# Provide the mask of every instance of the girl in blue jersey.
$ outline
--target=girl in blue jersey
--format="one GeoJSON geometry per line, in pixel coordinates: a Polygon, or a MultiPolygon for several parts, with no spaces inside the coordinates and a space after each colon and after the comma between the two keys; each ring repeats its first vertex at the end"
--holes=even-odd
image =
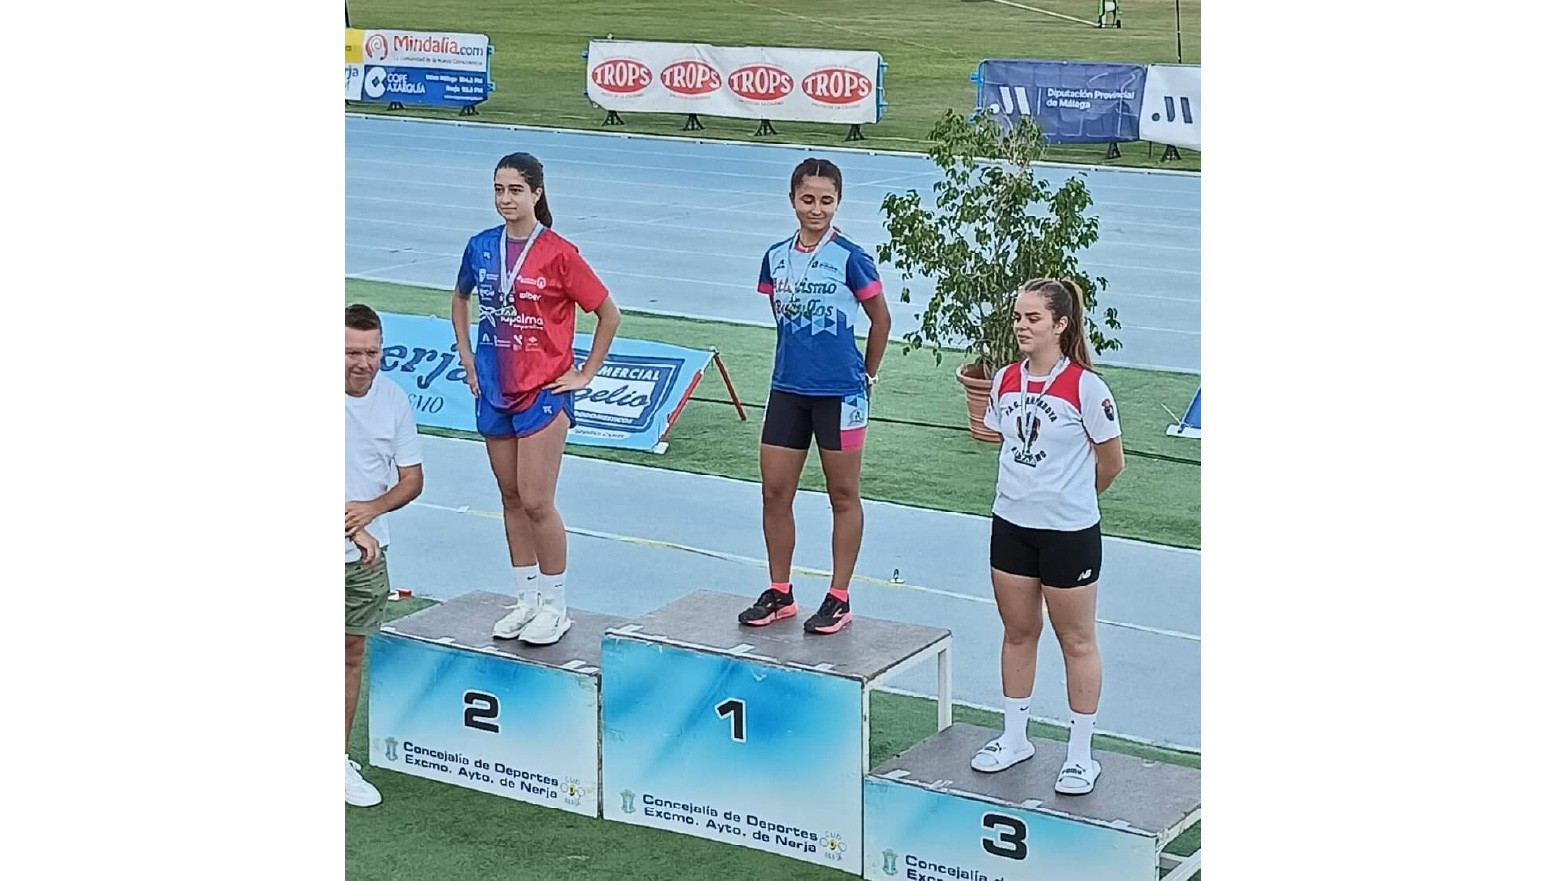
{"type": "Polygon", "coordinates": [[[770,587],[738,618],[743,625],[760,626],[798,614],[790,581],[795,535],[793,501],[813,436],[816,440],[833,514],[833,575],[829,591],[818,611],[804,622],[806,633],[836,634],[852,620],[848,591],[861,542],[864,521],[859,493],[861,456],[868,421],[869,397],[889,337],[891,321],[874,258],[831,225],[842,196],[842,174],[831,161],[813,158],[800,162],[791,178],[790,201],[799,223],[798,233],[769,247],[762,260],[758,291],[769,298],[777,329],[775,361],[762,430],[760,460],[763,489],[763,525],[770,569],[770,587]],[[861,308],[871,322],[863,356],[858,350],[854,333],[861,308]]]}

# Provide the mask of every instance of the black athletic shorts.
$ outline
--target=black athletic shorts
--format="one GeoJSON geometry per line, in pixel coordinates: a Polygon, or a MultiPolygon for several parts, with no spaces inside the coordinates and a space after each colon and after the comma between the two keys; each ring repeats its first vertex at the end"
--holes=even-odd
{"type": "Polygon", "coordinates": [[[992,568],[1014,575],[1039,578],[1045,587],[1066,588],[1085,586],[1099,580],[1102,560],[1102,545],[1099,523],[1079,531],[1063,531],[1022,527],[994,515],[992,523],[990,546],[990,564],[992,568]]]}
{"type": "Polygon", "coordinates": [[[765,411],[761,442],[768,445],[804,450],[808,450],[813,435],[820,449],[838,451],[860,450],[864,442],[868,420],[868,399],[864,393],[846,396],[808,396],[771,389],[765,411]]]}

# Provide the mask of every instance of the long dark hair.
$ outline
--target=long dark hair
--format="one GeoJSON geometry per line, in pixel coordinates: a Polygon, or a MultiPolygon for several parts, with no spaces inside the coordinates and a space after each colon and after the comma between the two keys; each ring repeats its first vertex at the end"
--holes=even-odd
{"type": "Polygon", "coordinates": [[[530,189],[543,191],[535,204],[534,212],[538,221],[548,228],[552,228],[553,221],[544,180],[543,166],[539,160],[531,154],[523,152],[516,152],[503,157],[496,166],[495,172],[501,169],[512,169],[517,171],[530,189]]]}
{"type": "Polygon", "coordinates": [[[1039,278],[1026,281],[1017,293],[1040,292],[1046,299],[1054,321],[1060,318],[1066,318],[1070,321],[1060,336],[1059,341],[1062,354],[1086,370],[1093,370],[1085,327],[1085,311],[1083,291],[1075,281],[1039,278]]]}

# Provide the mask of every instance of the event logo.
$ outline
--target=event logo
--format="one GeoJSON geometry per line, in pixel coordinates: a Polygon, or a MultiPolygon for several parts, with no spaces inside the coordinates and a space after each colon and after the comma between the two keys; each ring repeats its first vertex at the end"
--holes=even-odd
{"type": "Polygon", "coordinates": [[[630,790],[625,789],[620,795],[621,799],[621,809],[626,813],[631,814],[635,812],[635,803],[634,805],[635,794],[630,790]]]}
{"type": "Polygon", "coordinates": [[[579,806],[585,793],[585,790],[580,780],[575,777],[570,777],[565,780],[562,790],[566,804],[573,806],[579,806]]]}
{"type": "Polygon", "coordinates": [[[722,84],[720,74],[712,65],[697,59],[686,59],[673,63],[662,70],[659,79],[662,85],[672,93],[683,96],[692,97],[708,94],[719,89],[722,84]]]}
{"type": "Polygon", "coordinates": [[[398,742],[393,738],[388,737],[385,741],[385,754],[387,759],[394,762],[398,760],[397,747],[398,742]]]}
{"type": "MultiPolygon", "coordinates": [[[[1164,120],[1173,124],[1176,120],[1176,98],[1172,96],[1164,96],[1163,101],[1165,108],[1164,120]]],[[[1189,97],[1181,96],[1179,100],[1182,119],[1185,124],[1193,124],[1193,116],[1189,97]]],[[[1161,114],[1157,111],[1151,114],[1151,122],[1161,122],[1161,114]]]]}
{"type": "Polygon", "coordinates": [[[861,73],[845,68],[825,68],[809,74],[802,80],[801,87],[805,94],[818,103],[836,106],[855,104],[871,95],[874,90],[873,80],[861,73]]]}
{"type": "Polygon", "coordinates": [[[897,872],[896,860],[898,855],[893,851],[888,848],[882,855],[883,861],[882,871],[888,875],[895,875],[897,872]]]}
{"type": "Polygon", "coordinates": [[[764,64],[753,64],[735,70],[728,77],[729,88],[736,95],[749,101],[770,102],[782,99],[792,93],[794,86],[794,79],[789,73],[776,66],[764,64]]]}
{"type": "Polygon", "coordinates": [[[604,61],[592,70],[591,77],[593,84],[605,91],[620,95],[635,94],[643,91],[653,81],[653,76],[648,66],[634,59],[624,58],[615,58],[604,61]]]}
{"type": "Polygon", "coordinates": [[[363,87],[364,94],[373,99],[380,99],[386,92],[386,85],[387,75],[385,70],[380,67],[368,67],[365,72],[363,87]]]}
{"type": "Polygon", "coordinates": [[[833,861],[841,861],[846,850],[846,845],[839,834],[832,832],[828,832],[820,839],[820,846],[826,858],[833,861]]]}
{"type": "Polygon", "coordinates": [[[390,55],[390,45],[386,35],[379,33],[372,33],[364,43],[364,54],[366,58],[375,61],[385,61],[390,55]]]}

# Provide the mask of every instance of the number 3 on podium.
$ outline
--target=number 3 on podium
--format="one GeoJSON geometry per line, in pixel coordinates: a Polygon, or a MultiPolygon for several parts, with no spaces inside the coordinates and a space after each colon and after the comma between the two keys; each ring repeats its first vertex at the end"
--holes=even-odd
{"type": "Polygon", "coordinates": [[[734,741],[745,742],[746,738],[746,709],[745,702],[739,699],[731,698],[722,702],[715,707],[715,711],[718,717],[722,718],[731,717],[731,736],[734,741]]]}
{"type": "Polygon", "coordinates": [[[997,840],[987,838],[981,839],[985,852],[1015,860],[1024,860],[1028,852],[1026,843],[1027,829],[1025,824],[1016,817],[993,813],[983,815],[982,823],[985,829],[998,830],[997,840]]]}

